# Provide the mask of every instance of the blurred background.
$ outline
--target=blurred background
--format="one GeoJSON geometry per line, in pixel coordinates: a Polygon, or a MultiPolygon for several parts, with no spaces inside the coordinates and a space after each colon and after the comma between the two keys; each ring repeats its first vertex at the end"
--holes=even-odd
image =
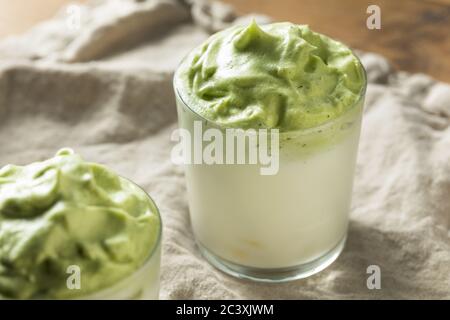
{"type": "MultiPolygon", "coordinates": [[[[397,69],[409,71],[426,73],[442,81],[450,82],[450,0],[303,0],[222,0],[233,5],[239,13],[257,12],[265,14],[279,21],[286,20],[302,24],[308,24],[315,30],[341,40],[354,48],[380,53],[389,59],[397,69]],[[366,20],[369,15],[366,11],[368,6],[374,4],[381,8],[381,30],[366,28],[366,20]]],[[[22,33],[37,23],[51,17],[64,5],[75,2],[66,0],[0,0],[0,39],[10,35],[22,33]]]]}

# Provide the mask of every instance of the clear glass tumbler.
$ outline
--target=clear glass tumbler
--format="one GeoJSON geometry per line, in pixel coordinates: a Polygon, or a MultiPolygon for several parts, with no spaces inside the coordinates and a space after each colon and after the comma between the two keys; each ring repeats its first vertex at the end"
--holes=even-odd
{"type": "MultiPolygon", "coordinates": [[[[34,300],[69,299],[80,300],[159,300],[160,278],[161,245],[162,239],[162,222],[159,210],[152,198],[148,196],[153,212],[157,213],[159,224],[159,229],[156,241],[154,247],[148,248],[149,253],[144,263],[136,270],[133,273],[110,286],[91,293],[78,295],[76,289],[66,289],[68,294],[56,297],[43,294],[32,298],[34,300]]],[[[0,293],[0,300],[10,300],[4,297],[0,293]]],[[[81,286],[83,286],[83,279],[81,275],[81,286]]],[[[131,182],[138,188],[139,186],[131,182]]]]}
{"type": "MultiPolygon", "coordinates": [[[[276,175],[261,175],[261,164],[209,164],[186,161],[185,170],[191,223],[198,246],[206,259],[217,268],[236,277],[269,282],[278,282],[303,278],[323,270],[335,260],[344,248],[348,225],[354,173],[366,86],[366,79],[364,73],[364,84],[357,101],[342,115],[316,127],[296,131],[279,133],[279,168],[276,175]]],[[[179,127],[191,133],[191,155],[197,152],[195,148],[200,142],[205,151],[204,138],[195,133],[195,123],[201,123],[203,132],[210,127],[222,132],[225,146],[227,128],[204,118],[195,111],[196,107],[187,105],[183,99],[187,93],[179,91],[175,80],[174,85],[178,113],[179,127]]],[[[247,146],[246,155],[252,151],[247,146]]],[[[221,150],[226,155],[227,149],[221,150]]]]}

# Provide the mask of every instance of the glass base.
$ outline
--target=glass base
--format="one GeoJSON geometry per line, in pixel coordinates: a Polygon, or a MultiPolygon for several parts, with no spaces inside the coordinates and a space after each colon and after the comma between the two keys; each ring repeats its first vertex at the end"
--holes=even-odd
{"type": "Polygon", "coordinates": [[[333,263],[338,257],[344,248],[346,240],[346,235],[334,248],[322,256],[308,263],[286,268],[272,268],[268,269],[251,267],[239,265],[221,258],[214,254],[197,241],[197,244],[202,254],[208,262],[221,271],[238,278],[261,282],[276,283],[296,280],[308,277],[317,273],[323,270],[333,263]]]}

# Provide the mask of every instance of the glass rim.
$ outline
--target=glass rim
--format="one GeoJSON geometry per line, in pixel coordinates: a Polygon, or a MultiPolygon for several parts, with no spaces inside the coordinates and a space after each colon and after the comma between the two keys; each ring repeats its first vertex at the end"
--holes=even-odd
{"type": "Polygon", "coordinates": [[[158,218],[160,227],[158,233],[156,242],[150,250],[150,252],[141,265],[135,270],[132,273],[108,286],[95,291],[90,292],[84,295],[75,296],[70,299],[79,300],[88,299],[99,296],[103,295],[107,295],[114,292],[120,288],[123,284],[140,274],[145,270],[147,266],[153,262],[153,258],[161,246],[162,242],[162,236],[163,224],[161,215],[160,211],[153,198],[138,184],[127,178],[121,176],[119,177],[129,182],[141,190],[148,198],[154,207],[155,208],[155,212],[158,218]]]}
{"type": "MultiPolygon", "coordinates": [[[[331,126],[352,112],[356,106],[363,102],[367,89],[368,82],[367,79],[367,73],[364,66],[361,61],[361,59],[357,56],[353,50],[341,42],[333,39],[335,41],[347,47],[352,53],[360,65],[362,70],[363,84],[358,94],[358,98],[354,102],[351,107],[335,118],[331,119],[312,127],[301,129],[297,129],[285,131],[279,131],[280,136],[296,134],[301,135],[307,135],[324,129],[331,126]]],[[[188,105],[177,85],[177,75],[180,69],[180,67],[187,58],[196,48],[194,48],[188,52],[180,62],[175,70],[172,82],[176,97],[194,114],[198,116],[201,120],[212,124],[218,128],[223,130],[228,129],[243,129],[245,130],[252,129],[256,130],[261,129],[280,129],[278,128],[260,128],[262,127],[255,128],[251,127],[246,129],[238,127],[227,126],[206,118],[188,105]]]]}
{"type": "MultiPolygon", "coordinates": [[[[100,300],[100,296],[110,294],[120,289],[121,285],[132,279],[143,272],[153,261],[153,258],[161,246],[162,240],[162,236],[163,224],[159,208],[158,207],[153,199],[141,186],[127,178],[120,176],[119,177],[129,182],[141,190],[148,198],[154,207],[155,208],[155,212],[158,218],[160,227],[158,232],[157,239],[155,243],[149,251],[150,251],[148,255],[140,266],[130,274],[123,278],[122,278],[110,285],[102,288],[98,290],[92,291],[88,293],[80,295],[76,295],[72,297],[64,298],[62,299],[75,300],[86,300],[95,298],[100,300]]],[[[0,294],[0,300],[16,300],[11,298],[5,297],[0,294]]],[[[44,297],[31,298],[30,300],[36,299],[38,300],[47,299],[44,294],[44,297]]]]}

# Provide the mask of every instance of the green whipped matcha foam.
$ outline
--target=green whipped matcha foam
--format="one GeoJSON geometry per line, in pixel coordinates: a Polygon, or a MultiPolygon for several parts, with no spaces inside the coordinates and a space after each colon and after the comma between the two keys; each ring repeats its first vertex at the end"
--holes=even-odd
{"type": "Polygon", "coordinates": [[[120,177],[102,165],[87,162],[67,148],[57,152],[55,157],[45,161],[22,166],[8,165],[0,169],[0,297],[13,298],[69,298],[87,294],[110,286],[137,270],[145,261],[157,243],[161,226],[157,209],[145,192],[129,181],[120,177]],[[69,266],[77,266],[81,272],[81,290],[71,290],[67,288],[68,270],[69,266]]]}
{"type": "Polygon", "coordinates": [[[181,97],[190,108],[205,118],[226,127],[253,128],[278,128],[282,131],[300,130],[317,126],[338,117],[354,105],[358,99],[365,84],[363,66],[348,47],[323,35],[313,32],[306,26],[289,23],[277,23],[260,26],[253,21],[247,26],[237,26],[215,34],[188,55],[180,65],[175,76],[175,85],[181,97]]]}

